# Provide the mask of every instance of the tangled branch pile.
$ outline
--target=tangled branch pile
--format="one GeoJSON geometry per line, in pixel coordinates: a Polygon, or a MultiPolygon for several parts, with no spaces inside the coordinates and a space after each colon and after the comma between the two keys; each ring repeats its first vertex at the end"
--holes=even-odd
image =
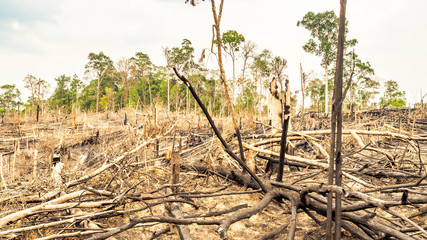
{"type": "MultiPolygon", "coordinates": [[[[344,188],[327,186],[327,175],[329,139],[328,120],[317,116],[305,116],[304,120],[293,118],[288,137],[288,146],[283,183],[274,181],[277,169],[280,134],[271,133],[271,128],[267,125],[242,119],[242,135],[248,168],[259,178],[258,182],[242,169],[222,146],[205,120],[195,115],[160,114],[158,122],[147,113],[135,113],[129,124],[123,125],[124,113],[110,114],[109,119],[99,115],[77,117],[76,125],[69,119],[41,124],[4,125],[2,131],[7,134],[1,138],[2,166],[0,238],[39,239],[79,238],[100,239],[129,239],[133,238],[154,239],[199,239],[210,237],[214,239],[263,239],[282,238],[319,239],[324,235],[323,225],[326,213],[326,193],[342,194],[344,238],[377,239],[383,238],[400,239],[427,239],[426,149],[427,137],[427,122],[414,112],[405,114],[390,111],[364,113],[359,115],[356,121],[347,121],[344,127],[344,163],[343,168],[344,188]],[[266,188],[260,190],[260,183],[266,188]]],[[[228,119],[215,119],[222,135],[233,153],[240,153],[228,119]]]]}

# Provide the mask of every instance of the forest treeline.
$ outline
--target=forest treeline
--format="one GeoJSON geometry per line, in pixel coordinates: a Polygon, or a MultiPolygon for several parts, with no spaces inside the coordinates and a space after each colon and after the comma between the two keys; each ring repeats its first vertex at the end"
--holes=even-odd
{"type": "MultiPolygon", "coordinates": [[[[2,112],[25,111],[35,111],[37,104],[44,110],[62,110],[69,113],[75,106],[83,110],[96,112],[109,110],[116,111],[124,107],[141,108],[152,107],[157,104],[171,111],[190,111],[198,108],[195,102],[190,96],[188,90],[173,73],[172,68],[177,68],[181,73],[186,75],[212,114],[217,115],[227,114],[223,87],[219,82],[219,70],[206,68],[206,59],[215,55],[214,48],[203,50],[200,59],[194,55],[195,51],[190,40],[184,38],[180,46],[162,48],[166,66],[157,66],[151,62],[150,56],[142,52],[136,52],[134,56],[123,57],[115,62],[102,51],[89,53],[85,69],[85,76],[73,76],[61,75],[55,78],[56,87],[50,86],[49,82],[36,76],[29,74],[24,77],[25,86],[31,94],[27,101],[23,102],[20,92],[15,85],[7,84],[0,87],[0,107],[2,112]]],[[[243,35],[234,30],[229,30],[222,34],[223,53],[232,65],[232,76],[228,76],[230,90],[236,109],[241,112],[266,113],[269,102],[268,87],[273,77],[278,80],[279,90],[283,95],[287,64],[286,56],[277,56],[267,49],[258,52],[256,43],[246,39],[243,35]],[[236,70],[236,65],[243,67],[236,70]]],[[[291,81],[301,81],[301,88],[296,90],[292,97],[293,106],[297,106],[296,101],[296,94],[302,94],[302,102],[298,106],[299,110],[304,109],[317,112],[328,111],[327,106],[331,104],[336,50],[338,31],[338,18],[332,10],[320,13],[309,12],[296,24],[310,31],[311,37],[302,47],[305,51],[321,57],[320,65],[325,69],[322,79],[315,77],[314,71],[305,71],[301,65],[301,80],[291,79],[291,81]],[[304,106],[304,98],[310,98],[311,106],[304,106]]],[[[357,39],[347,39],[344,63],[344,88],[347,93],[344,105],[347,109],[387,108],[400,108],[406,106],[405,92],[399,90],[398,84],[392,80],[386,81],[382,86],[374,77],[374,69],[368,61],[364,61],[355,53],[357,39]],[[373,102],[382,87],[385,90],[378,103],[373,102]]]]}

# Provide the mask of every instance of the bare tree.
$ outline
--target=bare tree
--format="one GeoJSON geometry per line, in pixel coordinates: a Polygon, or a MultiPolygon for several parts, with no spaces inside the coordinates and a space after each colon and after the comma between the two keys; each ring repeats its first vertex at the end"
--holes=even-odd
{"type": "Polygon", "coordinates": [[[244,81],[245,77],[245,72],[248,67],[248,63],[249,59],[254,57],[255,53],[255,51],[257,47],[255,43],[251,41],[246,41],[242,48],[241,58],[242,56],[243,60],[242,77],[243,81],[244,81]]]}
{"type": "MultiPolygon", "coordinates": [[[[336,68],[334,84],[333,100],[331,122],[331,136],[330,155],[328,177],[328,185],[333,185],[335,179],[335,185],[340,187],[342,183],[342,159],[343,159],[341,151],[342,143],[342,118],[343,78],[343,67],[345,35],[346,9],[347,0],[340,0],[340,8],[339,27],[338,42],[336,68]]],[[[336,194],[335,199],[335,239],[337,240],[341,239],[341,198],[342,198],[341,194],[336,194]]],[[[327,212],[327,233],[326,238],[331,240],[332,218],[332,203],[333,197],[332,192],[328,193],[327,212]]]]}
{"type": "Polygon", "coordinates": [[[116,64],[116,68],[119,74],[122,81],[124,93],[124,100],[122,97],[123,102],[122,102],[125,107],[129,102],[128,98],[129,94],[129,87],[131,86],[134,79],[132,75],[133,65],[133,63],[131,59],[122,57],[116,64]]]}
{"type": "Polygon", "coordinates": [[[31,105],[34,105],[36,97],[37,91],[38,93],[38,80],[37,78],[33,76],[28,74],[23,80],[25,84],[25,88],[29,89],[31,92],[31,99],[30,101],[31,105]]]}
{"type": "Polygon", "coordinates": [[[272,70],[274,75],[277,79],[280,84],[281,90],[280,92],[283,92],[283,80],[285,76],[284,73],[284,69],[288,68],[287,67],[287,60],[281,57],[277,56],[278,57],[273,58],[272,65],[272,70]]]}

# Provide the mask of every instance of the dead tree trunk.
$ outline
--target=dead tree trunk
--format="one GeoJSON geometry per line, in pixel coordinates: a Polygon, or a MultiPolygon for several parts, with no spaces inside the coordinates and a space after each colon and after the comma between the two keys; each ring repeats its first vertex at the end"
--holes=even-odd
{"type": "MultiPolygon", "coordinates": [[[[343,61],[345,34],[345,24],[346,0],[340,0],[340,4],[341,8],[340,13],[340,19],[338,41],[336,70],[334,84],[333,103],[332,107],[331,126],[331,140],[330,153],[329,172],[328,185],[334,185],[334,162],[335,164],[335,185],[341,186],[342,182],[342,156],[341,152],[342,138],[342,93],[343,61]]],[[[336,193],[335,212],[335,239],[337,240],[341,239],[341,193],[336,193]]],[[[327,212],[327,239],[331,239],[332,219],[332,192],[328,193],[327,212]]]]}
{"type": "Polygon", "coordinates": [[[39,108],[40,104],[40,79],[39,77],[38,86],[38,95],[37,110],[37,122],[39,122],[39,116],[40,106],[39,108]]]}
{"type": "Polygon", "coordinates": [[[302,100],[302,104],[301,117],[301,121],[303,121],[304,113],[304,106],[305,108],[304,104],[305,92],[305,88],[306,74],[303,72],[302,65],[300,62],[300,68],[301,82],[301,86],[302,100]]]}
{"type": "Polygon", "coordinates": [[[283,124],[280,145],[279,167],[277,177],[277,181],[280,182],[282,181],[284,164],[285,160],[285,155],[287,139],[287,134],[289,123],[290,117],[289,112],[290,114],[290,97],[289,80],[287,79],[285,84],[286,86],[286,93],[284,107],[284,111],[283,124]]]}
{"type": "Polygon", "coordinates": [[[282,124],[282,119],[283,109],[282,104],[278,96],[277,78],[273,78],[273,79],[270,83],[271,103],[270,110],[271,114],[270,117],[272,129],[272,133],[277,133],[282,124]]]}
{"type": "Polygon", "coordinates": [[[213,15],[214,19],[214,27],[216,35],[218,55],[218,63],[220,70],[220,79],[224,87],[224,92],[227,100],[227,104],[231,114],[234,129],[236,133],[239,145],[240,155],[241,161],[245,162],[244,152],[243,149],[240,131],[237,122],[237,117],[233,105],[233,101],[229,94],[228,85],[226,80],[225,71],[223,66],[222,55],[222,45],[220,27],[220,23],[222,15],[223,6],[224,0],[221,0],[218,13],[216,10],[215,1],[211,0],[212,10],[213,15]]]}

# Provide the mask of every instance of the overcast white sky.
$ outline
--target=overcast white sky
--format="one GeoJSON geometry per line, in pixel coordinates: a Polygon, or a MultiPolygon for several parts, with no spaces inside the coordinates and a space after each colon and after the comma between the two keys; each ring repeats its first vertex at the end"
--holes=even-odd
{"type": "MultiPolygon", "coordinates": [[[[26,98],[29,93],[24,89],[22,80],[28,74],[47,80],[55,87],[54,79],[62,74],[83,76],[89,52],[103,51],[115,61],[122,57],[131,57],[138,51],[147,53],[156,65],[166,65],[162,52],[162,46],[180,46],[182,39],[186,38],[192,41],[198,59],[201,49],[210,47],[213,20],[209,1],[202,2],[196,7],[184,3],[184,0],[43,0],[0,0],[0,84],[16,84],[26,98]]],[[[419,102],[421,88],[427,93],[427,17],[425,13],[427,6],[427,0],[348,0],[347,13],[349,24],[349,37],[357,38],[359,42],[355,50],[363,61],[369,61],[375,70],[377,78],[383,81],[391,79],[397,81],[411,103],[419,102]]],[[[309,31],[295,25],[308,11],[318,12],[333,10],[339,14],[339,0],[304,0],[300,1],[278,0],[225,0],[221,31],[235,30],[257,44],[259,52],[265,49],[271,50],[274,55],[284,57],[289,61],[286,72],[289,76],[292,90],[300,89],[299,63],[302,62],[304,70],[314,70],[321,78],[320,58],[304,52],[301,47],[309,38],[309,31]]]]}

